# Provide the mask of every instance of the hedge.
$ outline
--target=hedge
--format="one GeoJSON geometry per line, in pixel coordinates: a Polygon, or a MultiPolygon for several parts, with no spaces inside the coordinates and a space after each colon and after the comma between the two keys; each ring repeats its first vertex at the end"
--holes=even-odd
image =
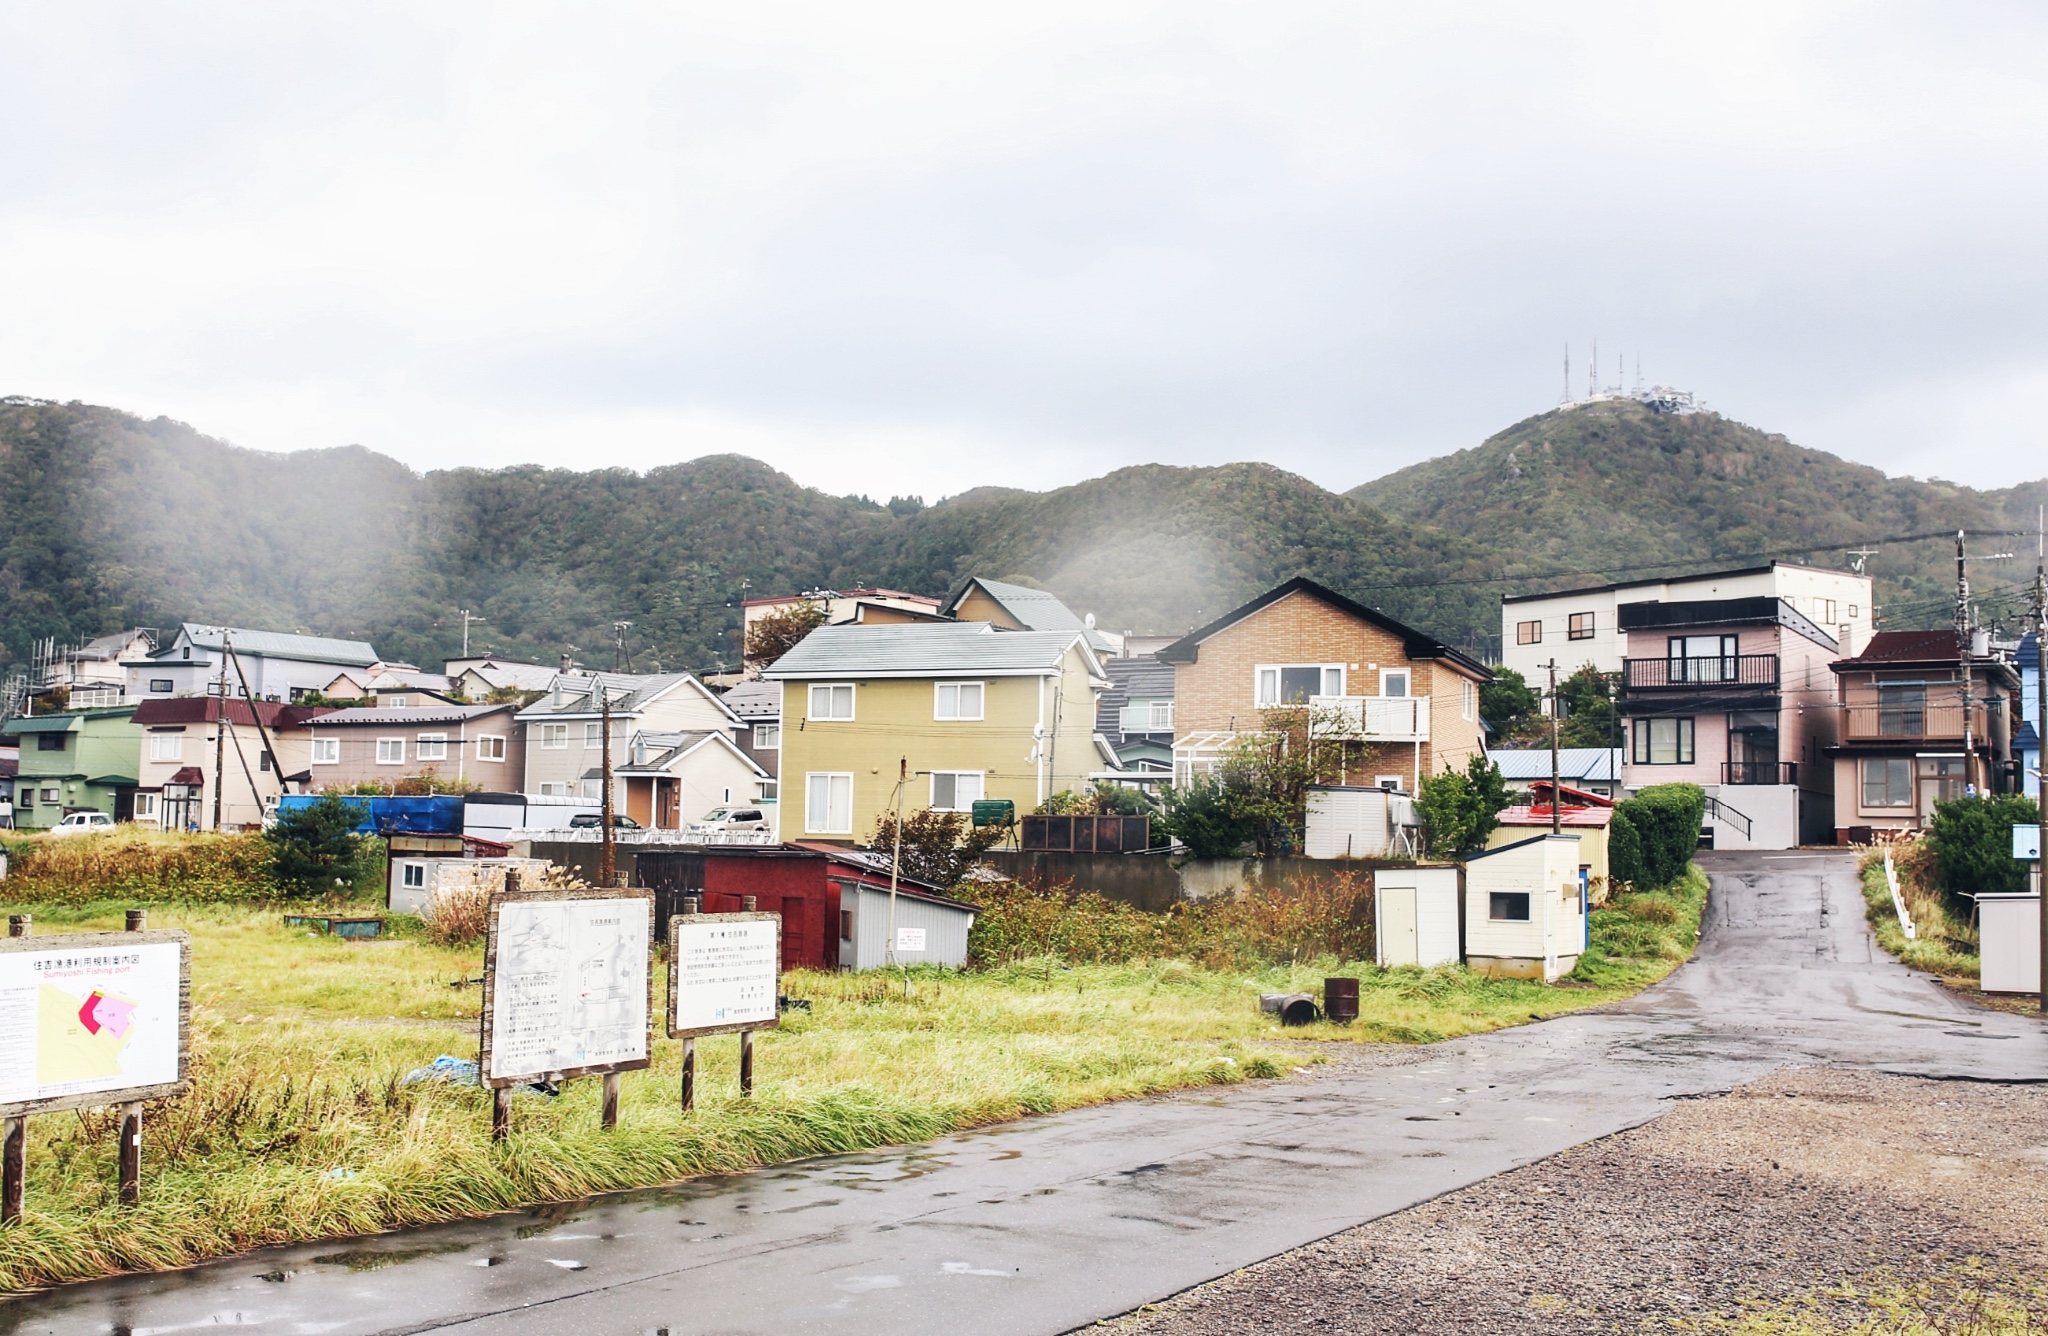
{"type": "Polygon", "coordinates": [[[1629,834],[1620,842],[1633,842],[1633,876],[1624,876],[1615,861],[1616,838],[1610,826],[1610,870],[1614,879],[1630,881],[1640,889],[1651,890],[1667,887],[1684,875],[1698,846],[1705,810],[1705,793],[1699,785],[1679,783],[1646,787],[1635,796],[1617,805],[1614,825],[1624,825],[1629,834]]]}

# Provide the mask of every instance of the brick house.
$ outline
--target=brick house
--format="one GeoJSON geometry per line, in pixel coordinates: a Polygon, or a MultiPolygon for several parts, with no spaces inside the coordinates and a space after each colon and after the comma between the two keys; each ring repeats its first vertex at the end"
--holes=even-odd
{"type": "Polygon", "coordinates": [[[1449,768],[1460,769],[1484,749],[1478,688],[1492,677],[1486,666],[1428,635],[1304,577],[1288,581],[1158,652],[1159,659],[1174,666],[1174,754],[1176,774],[1182,777],[1214,768],[1238,734],[1262,731],[1266,709],[1306,705],[1317,719],[1339,722],[1357,743],[1345,760],[1345,780],[1413,790],[1424,776],[1449,768]]]}

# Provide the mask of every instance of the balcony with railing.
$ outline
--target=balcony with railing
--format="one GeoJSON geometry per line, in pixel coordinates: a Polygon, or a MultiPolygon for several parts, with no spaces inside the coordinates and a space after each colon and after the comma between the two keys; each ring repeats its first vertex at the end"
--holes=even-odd
{"type": "Polygon", "coordinates": [[[1775,654],[1753,654],[1700,657],[1625,658],[1622,684],[1625,691],[1680,689],[1685,690],[1741,688],[1775,692],[1779,685],[1779,660],[1775,654]]]}
{"type": "Polygon", "coordinates": [[[1798,764],[1793,762],[1765,761],[1728,761],[1722,763],[1721,782],[1725,785],[1798,785],[1798,764]]]}
{"type": "MultiPolygon", "coordinates": [[[[1842,707],[1845,715],[1844,740],[1853,743],[1897,742],[1904,745],[1931,742],[1960,742],[1965,732],[1964,708],[1959,698],[1953,695],[1944,698],[1932,697],[1921,700],[1868,701],[1852,699],[1842,707]]],[[[1969,733],[1979,742],[1988,739],[1988,707],[1979,700],[1969,705],[1969,733]]]]}
{"type": "Polygon", "coordinates": [[[1371,742],[1428,742],[1431,697],[1315,696],[1309,699],[1311,732],[1320,737],[1371,742]]]}

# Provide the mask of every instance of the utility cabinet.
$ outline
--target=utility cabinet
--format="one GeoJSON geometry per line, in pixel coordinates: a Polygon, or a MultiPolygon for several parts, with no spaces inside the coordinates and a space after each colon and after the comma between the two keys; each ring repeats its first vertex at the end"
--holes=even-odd
{"type": "Polygon", "coordinates": [[[1980,944],[1980,988],[1987,993],[2040,993],[2040,895],[2029,893],[1988,893],[1977,896],[1980,944]]]}

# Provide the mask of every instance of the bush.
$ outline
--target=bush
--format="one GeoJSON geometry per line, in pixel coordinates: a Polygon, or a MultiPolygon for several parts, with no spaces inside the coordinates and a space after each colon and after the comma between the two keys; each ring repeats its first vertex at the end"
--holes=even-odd
{"type": "Polygon", "coordinates": [[[9,841],[9,876],[0,885],[0,897],[17,904],[76,904],[103,899],[161,901],[224,902],[261,900],[271,894],[269,849],[259,835],[159,833],[127,826],[111,834],[9,841]]]}
{"type": "Polygon", "coordinates": [[[1221,777],[1210,775],[1195,775],[1187,784],[1169,786],[1163,796],[1159,827],[1186,847],[1193,858],[1233,857],[1255,837],[1255,822],[1241,813],[1221,777]]]}
{"type": "Polygon", "coordinates": [[[325,794],[315,803],[282,812],[262,837],[271,852],[271,873],[279,890],[291,895],[307,895],[331,892],[356,882],[367,852],[365,839],[354,831],[362,816],[359,807],[334,794],[325,794]]]}
{"type": "Polygon", "coordinates": [[[422,916],[425,936],[438,944],[454,947],[480,940],[486,935],[488,911],[493,889],[477,879],[438,888],[428,903],[422,916]]]}
{"type": "Polygon", "coordinates": [[[1498,814],[1509,802],[1507,787],[1496,765],[1477,753],[1470,758],[1464,774],[1446,767],[1442,773],[1424,780],[1415,806],[1426,830],[1430,855],[1439,858],[1454,858],[1482,849],[1498,823],[1498,814]]]}
{"type": "MultiPolygon", "coordinates": [[[[945,887],[954,886],[981,855],[1007,834],[1007,827],[991,826],[973,827],[969,813],[926,809],[906,816],[902,823],[901,875],[945,887]]],[[[892,813],[881,818],[870,847],[883,855],[894,855],[897,822],[892,813]]]]}
{"type": "Polygon", "coordinates": [[[1614,809],[1609,828],[1608,841],[1610,880],[1617,884],[1633,885],[1643,880],[1642,854],[1640,838],[1633,821],[1628,814],[1628,805],[1625,801],[1614,809]]]}
{"type": "MultiPolygon", "coordinates": [[[[1633,830],[1637,846],[1637,875],[1629,878],[1639,889],[1654,890],[1673,884],[1684,875],[1697,848],[1704,815],[1705,792],[1694,784],[1668,784],[1649,787],[1616,806],[1617,818],[1625,817],[1633,830]]],[[[1610,869],[1614,855],[1610,847],[1610,869]]]]}
{"type": "Polygon", "coordinates": [[[2022,795],[1968,796],[1936,803],[1934,822],[1928,836],[1938,882],[1954,906],[1967,905],[1969,895],[2026,891],[2029,878],[2025,866],[2011,857],[2011,828],[2016,825],[2034,825],[2040,820],[2037,802],[2022,795]]]}

